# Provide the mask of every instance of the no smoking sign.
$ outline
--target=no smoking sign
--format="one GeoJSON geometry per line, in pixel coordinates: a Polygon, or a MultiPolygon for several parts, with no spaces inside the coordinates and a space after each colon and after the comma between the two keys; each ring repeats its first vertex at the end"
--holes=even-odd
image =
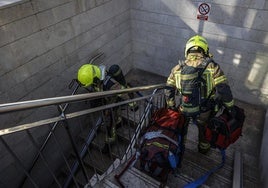
{"type": "Polygon", "coordinates": [[[197,15],[197,19],[204,20],[208,20],[208,17],[210,13],[211,7],[212,6],[208,3],[199,3],[198,6],[197,15]]]}

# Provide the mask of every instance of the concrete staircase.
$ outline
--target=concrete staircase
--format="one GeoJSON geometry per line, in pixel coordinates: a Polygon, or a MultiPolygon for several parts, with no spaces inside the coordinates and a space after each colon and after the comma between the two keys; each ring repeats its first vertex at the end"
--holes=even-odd
{"type": "MultiPolygon", "coordinates": [[[[259,159],[260,142],[262,138],[262,130],[265,113],[265,110],[259,107],[250,105],[237,100],[236,104],[245,109],[246,115],[246,121],[243,129],[244,135],[234,144],[229,147],[226,151],[226,162],[223,168],[222,168],[208,178],[205,184],[200,187],[224,187],[228,188],[233,186],[233,182],[234,151],[238,151],[242,153],[243,171],[243,185],[245,188],[260,187],[258,163],[259,159]],[[253,119],[249,117],[256,117],[253,119]]],[[[185,153],[181,168],[178,173],[169,175],[166,187],[176,188],[181,187],[203,175],[209,170],[217,166],[221,163],[221,155],[219,151],[215,149],[211,149],[209,153],[205,155],[198,153],[197,146],[198,131],[196,125],[189,125],[185,153]]],[[[102,154],[100,151],[104,144],[105,136],[105,130],[103,125],[100,127],[91,145],[89,145],[87,154],[84,158],[84,161],[88,174],[92,175],[96,173],[101,175],[105,173],[110,166],[115,164],[114,161],[120,159],[123,155],[130,141],[131,136],[134,134],[136,122],[132,123],[128,120],[127,122],[117,129],[118,137],[116,144],[117,147],[112,147],[111,153],[107,154],[102,154]]],[[[127,169],[120,179],[122,183],[125,187],[160,187],[160,182],[149,176],[145,173],[139,170],[138,164],[135,166],[127,169]]],[[[164,83],[166,79],[160,76],[138,70],[134,70],[127,75],[127,78],[133,86],[137,86],[164,83]]],[[[94,187],[120,187],[114,176],[119,173],[124,169],[124,165],[121,165],[116,171],[109,174],[101,181],[94,185],[94,187]]],[[[85,186],[87,182],[84,178],[79,178],[78,185],[81,186],[90,187],[89,184],[85,186]]],[[[85,140],[88,132],[84,130],[84,134],[79,135],[81,140],[85,140]]],[[[78,178],[82,174],[80,170],[78,173],[78,178]]],[[[75,187],[73,181],[70,187],[75,187]]],[[[131,121],[135,121],[134,117],[131,121]]]]}
{"type": "MultiPolygon", "coordinates": [[[[238,100],[236,100],[236,105],[237,105],[245,110],[246,118],[243,130],[243,136],[234,144],[229,147],[226,151],[226,158],[225,165],[215,173],[211,175],[202,187],[233,187],[233,171],[235,151],[241,152],[242,156],[243,175],[242,173],[243,181],[242,186],[246,188],[261,187],[259,173],[259,154],[262,136],[262,132],[265,115],[265,109],[258,106],[254,106],[238,100]]],[[[221,154],[219,150],[213,148],[207,155],[200,154],[197,149],[197,138],[198,131],[196,125],[190,125],[188,129],[186,148],[182,165],[182,167],[176,175],[170,173],[166,187],[181,187],[203,175],[208,171],[221,163],[221,154]]],[[[160,183],[139,170],[136,165],[133,167],[128,169],[121,177],[121,181],[125,187],[159,187],[160,183]]],[[[137,70],[134,70],[132,74],[128,78],[135,83],[142,85],[155,84],[151,82],[157,80],[158,82],[166,79],[155,75],[137,70]],[[143,82],[139,79],[141,74],[143,76],[143,82]]],[[[114,175],[121,172],[123,167],[122,167],[110,175],[102,182],[96,185],[96,187],[117,187],[120,185],[115,180],[114,175]],[[110,185],[105,184],[108,180],[110,185]]]]}
{"type": "MultiPolygon", "coordinates": [[[[209,170],[217,166],[221,163],[221,156],[220,152],[216,149],[212,149],[209,153],[205,155],[198,153],[197,148],[197,127],[193,126],[189,126],[188,133],[188,139],[186,143],[186,149],[183,160],[182,167],[177,174],[170,174],[167,183],[166,187],[176,188],[181,187],[205,174],[209,170]]],[[[225,188],[233,187],[233,175],[234,155],[235,151],[243,152],[242,154],[243,172],[243,187],[247,188],[258,187],[262,187],[260,183],[258,165],[257,167],[258,159],[257,154],[250,154],[246,153],[241,149],[245,146],[241,146],[244,138],[241,137],[237,142],[229,147],[226,151],[226,161],[224,166],[215,173],[211,175],[202,187],[227,187],[225,188]]],[[[127,169],[120,179],[122,183],[125,187],[160,187],[160,182],[147,175],[147,174],[139,170],[136,164],[136,166],[127,169]]],[[[116,174],[120,174],[124,167],[122,166],[108,176],[104,180],[94,186],[97,187],[120,187],[120,186],[114,177],[116,174]]],[[[253,146],[248,145],[249,148],[253,146]]],[[[245,134],[243,137],[247,137],[245,134]]],[[[247,123],[244,125],[247,126],[247,123]]]]}

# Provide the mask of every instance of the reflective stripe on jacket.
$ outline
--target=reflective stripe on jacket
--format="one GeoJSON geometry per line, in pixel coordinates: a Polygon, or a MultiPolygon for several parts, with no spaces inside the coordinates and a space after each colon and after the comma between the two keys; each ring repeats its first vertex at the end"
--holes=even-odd
{"type": "MultiPolygon", "coordinates": [[[[211,97],[215,96],[215,92],[217,96],[227,107],[229,107],[233,106],[233,99],[231,91],[229,86],[227,82],[227,79],[223,72],[220,68],[218,64],[213,62],[210,62],[207,67],[203,74],[202,78],[205,80],[206,84],[205,88],[201,89],[206,91],[201,93],[201,98],[206,99],[210,94],[212,91],[212,95],[211,97]],[[213,92],[214,87],[216,89],[216,93],[215,90],[213,92]]],[[[177,93],[173,90],[178,90],[180,94],[181,92],[181,86],[180,82],[182,77],[181,73],[182,67],[184,65],[177,65],[172,69],[170,74],[167,80],[167,87],[165,91],[167,103],[168,106],[174,106],[176,105],[175,100],[175,93],[177,93]]],[[[186,65],[195,67],[200,66],[203,60],[202,58],[198,58],[194,60],[186,60],[185,63],[186,65]]]]}

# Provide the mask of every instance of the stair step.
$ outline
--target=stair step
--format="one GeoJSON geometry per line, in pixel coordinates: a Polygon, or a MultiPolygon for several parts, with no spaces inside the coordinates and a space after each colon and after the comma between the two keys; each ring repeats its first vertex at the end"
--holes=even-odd
{"type": "MultiPolygon", "coordinates": [[[[82,187],[87,184],[88,181],[87,181],[81,168],[79,168],[78,172],[76,174],[76,178],[77,184],[80,186],[78,187],[82,187]]],[[[90,169],[86,168],[86,171],[88,178],[89,181],[90,179],[94,174],[94,171],[90,169]]],[[[76,187],[74,183],[75,182],[71,182],[71,184],[67,187],[76,187]]]]}
{"type": "MultiPolygon", "coordinates": [[[[120,158],[125,151],[124,151],[127,147],[129,143],[128,142],[128,137],[126,135],[126,130],[122,129],[118,131],[118,138],[115,142],[115,143],[110,145],[112,149],[112,153],[115,158],[120,158]],[[120,146],[118,148],[118,150],[116,146],[120,146]]],[[[105,144],[106,134],[105,132],[99,132],[96,136],[92,142],[90,146],[93,148],[100,150],[104,147],[105,144]]]]}
{"type": "MultiPolygon", "coordinates": [[[[199,164],[193,162],[189,160],[184,160],[183,163],[182,167],[180,170],[181,173],[189,177],[191,177],[192,181],[202,176],[210,170],[210,169],[205,168],[199,164]]],[[[206,182],[205,185],[207,185],[211,187],[219,186],[220,187],[231,187],[232,183],[232,180],[230,179],[232,176],[232,170],[230,173],[227,177],[219,175],[219,172],[223,169],[220,169],[220,170],[210,176],[206,182]]]]}
{"type": "Polygon", "coordinates": [[[125,185],[134,185],[138,187],[158,187],[160,186],[160,182],[154,179],[142,172],[135,168],[131,168],[125,172],[127,173],[122,176],[121,178],[121,182],[125,185]]]}
{"type": "MultiPolygon", "coordinates": [[[[125,76],[126,80],[128,80],[128,81],[132,87],[143,86],[149,85],[156,84],[166,83],[167,77],[153,73],[139,69],[131,69],[125,76]]],[[[141,91],[141,94],[147,93],[147,91],[141,91]]]]}
{"type": "Polygon", "coordinates": [[[133,126],[134,125],[137,125],[139,122],[141,118],[144,111],[144,109],[143,105],[139,105],[139,109],[135,112],[130,110],[122,110],[121,112],[121,116],[125,119],[131,122],[133,126]]]}
{"type": "Polygon", "coordinates": [[[92,141],[90,147],[97,148],[95,149],[100,149],[104,146],[105,142],[105,138],[106,138],[105,132],[99,131],[100,132],[96,133],[96,135],[92,141]]]}
{"type": "Polygon", "coordinates": [[[131,126],[127,125],[123,125],[123,126],[117,129],[117,133],[120,138],[124,141],[128,143],[130,142],[132,138],[135,133],[135,128],[134,128],[131,126]]]}
{"type": "Polygon", "coordinates": [[[122,159],[129,144],[119,139],[117,139],[115,143],[115,144],[112,145],[111,150],[111,155],[115,158],[117,158],[122,159]]]}
{"type": "Polygon", "coordinates": [[[101,174],[105,172],[113,162],[113,158],[112,160],[108,155],[103,154],[95,149],[91,149],[90,152],[84,159],[85,164],[93,169],[95,169],[98,174],[101,174]]]}
{"type": "MultiPolygon", "coordinates": [[[[194,141],[190,140],[187,140],[186,143],[186,151],[191,152],[193,155],[202,156],[202,157],[215,162],[219,164],[220,164],[222,159],[221,152],[217,149],[211,148],[211,150],[205,155],[202,154],[198,152],[198,148],[197,147],[198,143],[194,141]]],[[[232,166],[233,164],[233,155],[235,154],[228,152],[230,151],[226,151],[225,165],[232,166]]]]}
{"type": "Polygon", "coordinates": [[[102,182],[95,185],[94,188],[121,188],[121,187],[116,185],[111,181],[106,178],[102,181],[102,182]]]}
{"type": "MultiPolygon", "coordinates": [[[[183,187],[189,183],[193,181],[194,180],[190,177],[182,173],[177,173],[179,174],[171,174],[168,176],[167,185],[168,187],[173,188],[178,188],[183,187]]],[[[201,188],[208,188],[210,187],[206,185],[202,185],[202,186],[199,187],[201,188]]]]}
{"type": "MultiPolygon", "coordinates": [[[[128,168],[122,175],[120,178],[120,182],[125,186],[123,187],[138,187],[155,188],[159,188],[160,186],[160,182],[156,180],[144,173],[133,167],[132,168],[128,168]]],[[[121,174],[119,173],[123,170],[124,166],[120,166],[116,171],[112,173],[102,181],[93,187],[98,188],[108,188],[112,187],[114,188],[121,187],[114,177],[115,174],[121,174]],[[106,183],[109,182],[108,184],[106,183]]]]}
{"type": "MultiPolygon", "coordinates": [[[[203,155],[203,154],[186,149],[185,153],[184,154],[184,158],[183,160],[191,161],[191,162],[196,164],[200,166],[201,167],[205,167],[204,169],[208,171],[208,170],[212,169],[221,164],[221,156],[219,156],[220,158],[220,160],[215,160],[208,155],[203,155]]],[[[224,177],[228,177],[228,176],[232,175],[233,167],[232,161],[228,160],[228,161],[232,162],[229,164],[226,162],[224,166],[217,172],[216,173],[224,177]]],[[[182,161],[182,165],[184,165],[184,161],[182,161]]]]}

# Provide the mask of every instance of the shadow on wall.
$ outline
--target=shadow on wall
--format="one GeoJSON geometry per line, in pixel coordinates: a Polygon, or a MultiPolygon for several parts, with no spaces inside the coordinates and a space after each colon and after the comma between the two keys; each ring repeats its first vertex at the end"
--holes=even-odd
{"type": "MultiPolygon", "coordinates": [[[[181,1],[183,2],[158,0],[154,4],[143,0],[140,0],[133,3],[134,5],[132,17],[133,18],[134,54],[138,52],[144,55],[144,59],[139,58],[137,61],[143,61],[157,72],[169,75],[167,68],[174,66],[174,53],[178,53],[176,55],[179,60],[183,59],[183,49],[188,38],[196,34],[200,34],[207,38],[210,46],[210,51],[214,54],[214,58],[221,66],[228,78],[234,95],[234,97],[246,102],[259,105],[268,104],[268,65],[265,63],[268,58],[265,52],[267,48],[267,36],[266,27],[263,22],[265,15],[261,13],[261,9],[263,9],[265,1],[253,2],[237,6],[234,2],[210,3],[211,7],[209,17],[207,21],[197,20],[198,2],[188,1],[181,1]],[[143,22],[149,24],[144,24],[142,29],[144,33],[137,35],[135,29],[137,24],[142,24],[143,22]],[[158,60],[157,67],[152,64],[158,60]],[[146,47],[142,48],[145,44],[143,43],[148,43],[146,47]],[[142,16],[135,15],[140,12],[142,16]],[[135,45],[136,41],[140,45],[135,45]]],[[[138,65],[143,68],[147,65],[138,65]]]]}

